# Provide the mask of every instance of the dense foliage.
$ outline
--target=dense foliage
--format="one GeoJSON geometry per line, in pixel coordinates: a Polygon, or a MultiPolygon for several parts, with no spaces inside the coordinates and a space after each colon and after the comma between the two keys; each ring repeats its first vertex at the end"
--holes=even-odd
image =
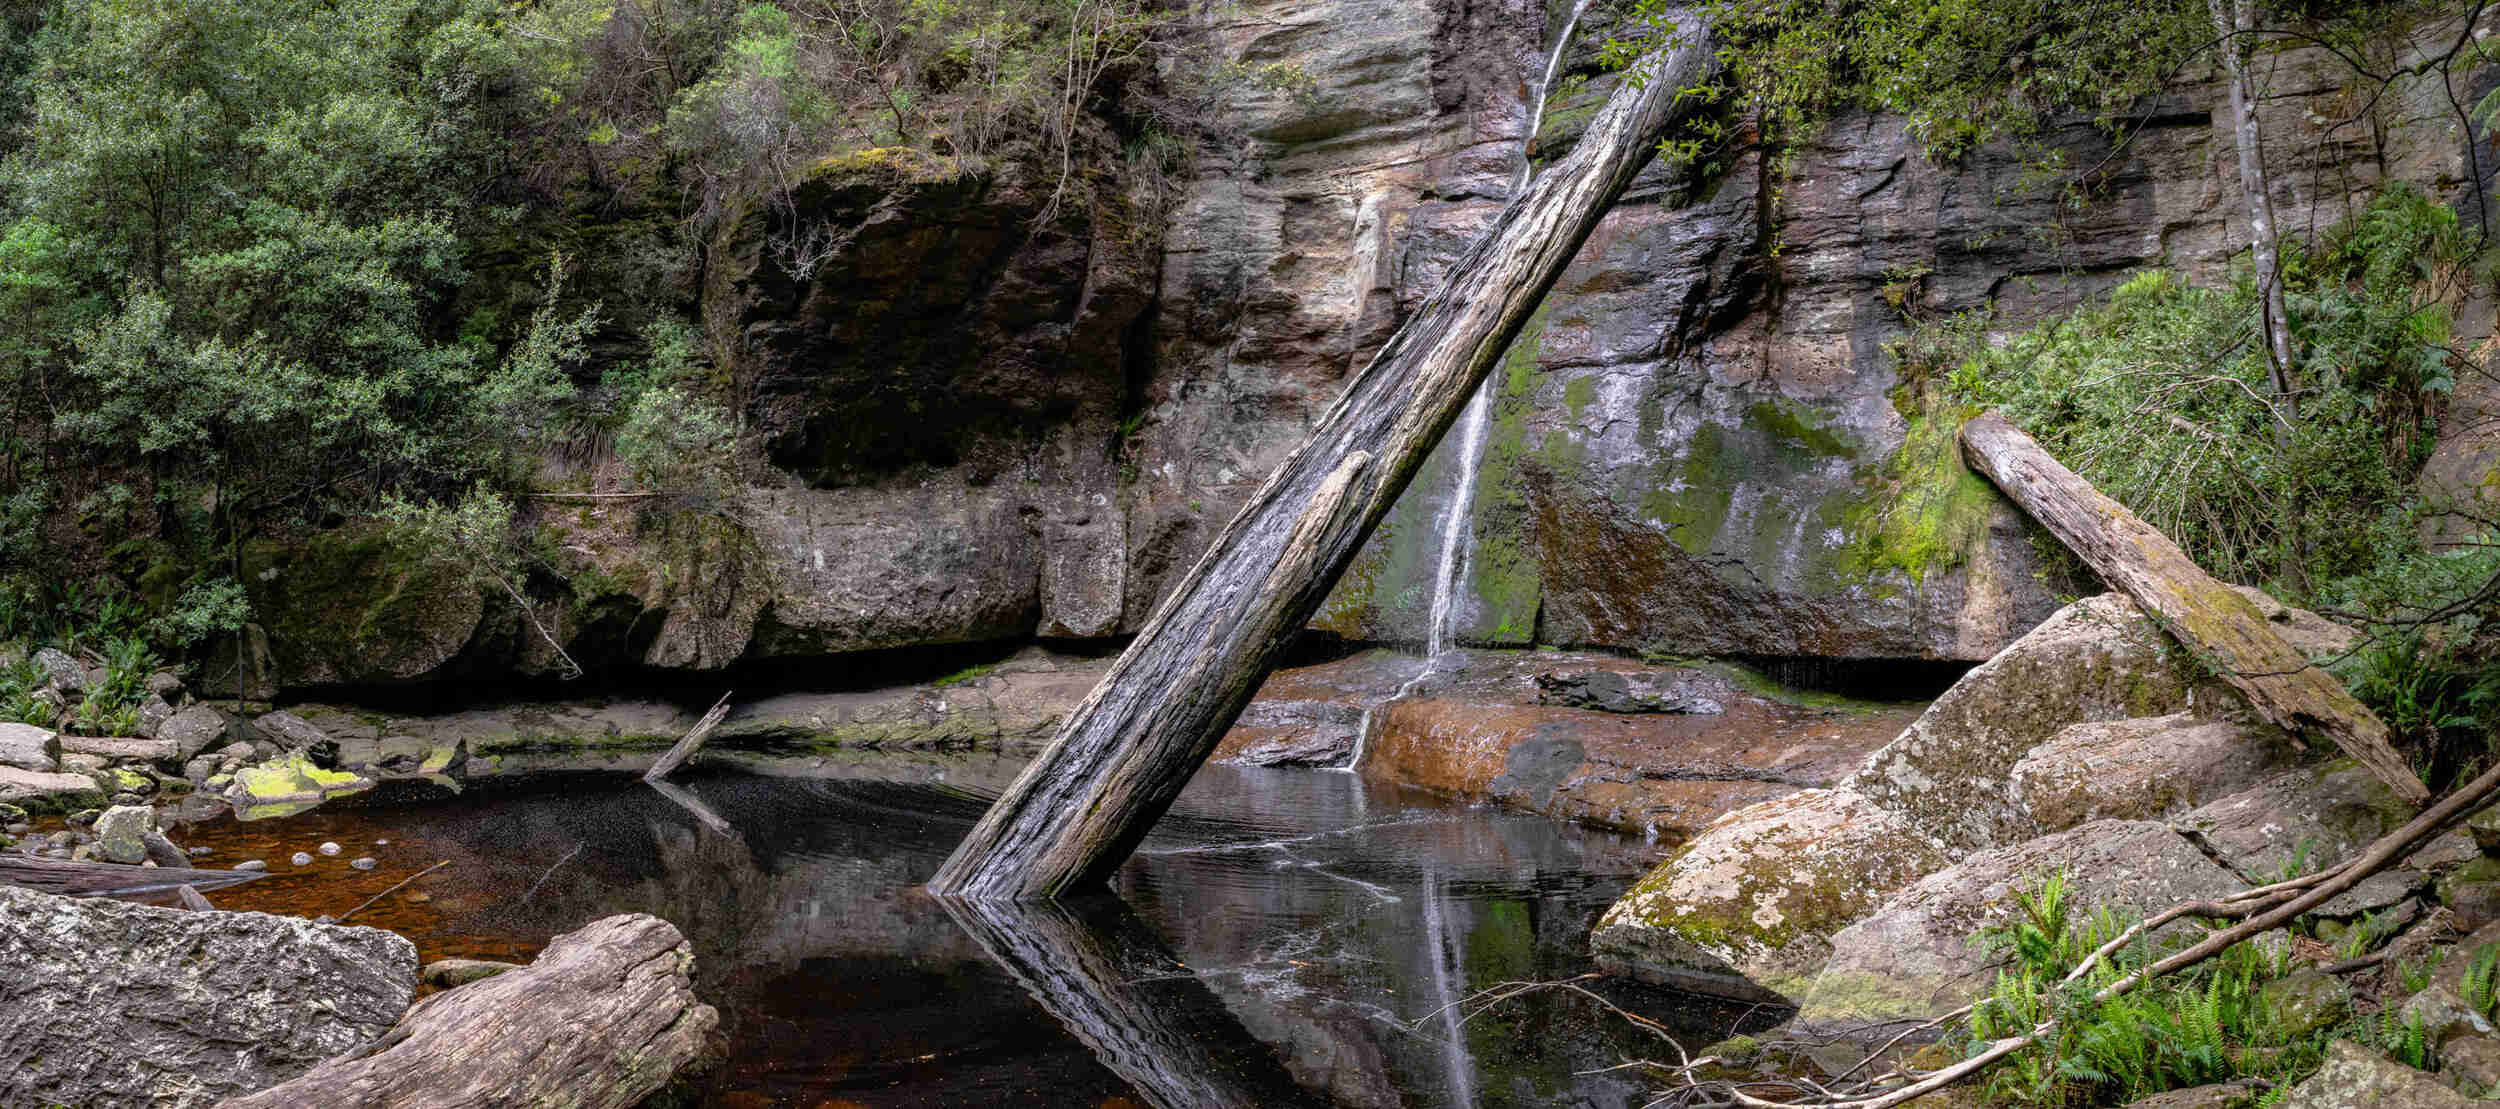
{"type": "Polygon", "coordinates": [[[1074,132],[1115,69],[1137,66],[1155,18],[1138,0],[537,0],[267,0],[42,0],[0,12],[0,606],[0,639],[66,620],[98,627],[109,599],[155,613],[139,631],[175,649],[244,619],[230,553],[243,538],[382,511],[415,528],[486,491],[519,492],[550,456],[590,463],[662,489],[709,485],[735,462],[739,407],[691,317],[710,228],[744,211],[773,211],[782,260],[803,272],[816,231],[781,202],[810,165],[848,151],[906,145],[958,170],[999,155],[1057,162],[1062,203],[1085,203],[1086,180],[1071,165],[1074,132]],[[611,226],[595,252],[570,252],[584,224],[611,226]]]}
{"type": "MultiPolygon", "coordinates": [[[[2046,1042],[2018,1053],[1990,1072],[1985,1083],[1988,1104],[2045,1107],[2124,1104],[2167,1090],[2252,1078],[2281,1090],[2316,1070],[2330,1041],[2343,1038],[2374,1046],[2413,1067],[2436,1067],[2435,1048],[2419,1017],[2401,1018],[2394,1012],[2310,1011],[2267,989],[2308,964],[2295,955],[2294,943],[2242,943],[2199,965],[2102,1002],[2091,996],[2201,936],[2193,922],[2176,924],[2162,934],[2138,937],[2079,977],[2068,980],[2089,954],[2122,936],[2139,918],[2076,906],[2063,874],[2052,874],[2018,897],[2020,916],[1975,938],[2004,957],[1993,990],[1975,1005],[1961,1045],[1974,1054],[1995,1039],[2026,1033],[2052,1018],[2060,1024],[2046,1042]]],[[[2458,996],[2482,1017],[2500,1010],[2491,953],[2485,951],[2465,973],[2458,996]]],[[[2357,956],[2389,938],[2393,926],[2367,916],[2332,937],[2341,956],[2357,956]]],[[[2394,975],[2409,993],[2426,985],[2444,948],[2402,960],[2394,975]]]]}

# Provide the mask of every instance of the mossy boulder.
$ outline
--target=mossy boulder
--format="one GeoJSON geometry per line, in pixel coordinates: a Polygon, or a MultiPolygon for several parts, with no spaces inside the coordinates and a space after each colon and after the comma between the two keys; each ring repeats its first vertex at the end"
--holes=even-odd
{"type": "MultiPolygon", "coordinates": [[[[2115,593],[2071,603],[1956,683],[1907,731],[1843,783],[1959,850],[1976,850],[2022,841],[2046,830],[2018,793],[2016,765],[2075,725],[2188,713],[2200,720],[2251,723],[2244,700],[2205,669],[2132,602],[2115,593]]],[[[2296,646],[2320,658],[2348,644],[2351,632],[2249,590],[2242,590],[2296,646]]]]}
{"type": "Polygon", "coordinates": [[[2161,716],[2071,725],[2025,755],[2011,770],[2015,805],[2043,832],[2059,831],[2096,819],[2163,819],[2231,795],[2296,762],[2301,749],[2277,729],[2228,721],[2205,721],[2185,712],[2161,716]]]}
{"type": "Polygon", "coordinates": [[[1734,997],[1787,1002],[1801,996],[1830,951],[1830,936],[1872,909],[1891,891],[1950,862],[1948,851],[1908,821],[1849,790],[1815,789],[1750,806],[1719,819],[1624,895],[1601,919],[1592,938],[1593,952],[1606,970],[1680,988],[1734,997]]]}
{"type": "Polygon", "coordinates": [[[356,524],[291,542],[263,541],[246,546],[243,577],[258,624],[266,632],[270,680],[280,688],[327,684],[399,683],[433,676],[468,646],[486,610],[484,598],[463,570],[379,524],[356,524]]]}
{"type": "MultiPolygon", "coordinates": [[[[2081,910],[2153,911],[2183,899],[2219,897],[2246,885],[2164,824],[2145,821],[2097,821],[2060,833],[1977,854],[1907,885],[1873,912],[1831,936],[1831,956],[1804,996],[1797,1023],[1818,1032],[1844,1031],[1896,1020],[1923,1020],[1966,1003],[1987,988],[1995,973],[1992,956],[1972,938],[2021,914],[2020,897],[2052,873],[2067,874],[2069,903],[2081,910]]],[[[2156,946],[2197,932],[2187,923],[2175,923],[2152,937],[2156,946]]]]}

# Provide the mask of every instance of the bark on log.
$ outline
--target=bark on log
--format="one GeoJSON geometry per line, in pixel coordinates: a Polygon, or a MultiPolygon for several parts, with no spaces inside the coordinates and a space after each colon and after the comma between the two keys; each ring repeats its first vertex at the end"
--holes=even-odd
{"type": "Polygon", "coordinates": [[[1353,381],[1300,447],[1282,463],[1161,603],[1140,633],[1039,758],[1014,782],[929,882],[941,896],[1039,900],[1100,884],[1121,863],[1213,749],[1298,630],[1308,620],[1606,211],[1654,153],[1656,137],[1690,100],[1680,94],[1715,65],[1707,30],[1688,18],[1672,40],[1643,60],[1593,120],[1575,149],[1509,204],[1486,233],[1353,381]]]}
{"type": "Polygon", "coordinates": [[[169,867],[143,867],[112,863],[62,860],[12,854],[0,856],[0,883],[58,895],[76,897],[100,896],[129,898],[156,893],[170,898],[177,887],[187,885],[204,892],[256,880],[266,875],[259,872],[223,870],[214,871],[169,867]]]}
{"type": "Polygon", "coordinates": [[[298,1106],[455,1108],[561,1104],[591,1109],[631,1109],[664,1088],[678,1073],[706,1056],[718,1013],[696,999],[690,983],[692,954],[676,927],[648,915],[628,914],[603,919],[555,939],[531,965],[426,998],[366,1052],[331,1060],[284,1084],[224,1103],[221,1109],[281,1109],[298,1106]]]}
{"type": "Polygon", "coordinates": [[[1071,902],[940,900],[950,914],[1038,1003],[1093,1052],[1100,1061],[1159,1109],[1198,1109],[1209,1106],[1316,1107],[1326,1103],[1300,1088],[1268,1047],[1241,1027],[1226,1006],[1165,947],[1156,934],[1113,897],[1071,902]]]}
{"type": "Polygon", "coordinates": [[[2336,680],[2287,643],[2251,602],[2206,574],[2167,537],[2059,463],[2026,434],[1992,411],[1964,423],[1959,436],[1970,463],[2086,562],[2107,583],[2130,597],[2244,695],[2263,718],[2295,734],[2326,736],[2413,805],[2428,799],[2426,787],[2389,744],[2387,727],[2336,680]]]}

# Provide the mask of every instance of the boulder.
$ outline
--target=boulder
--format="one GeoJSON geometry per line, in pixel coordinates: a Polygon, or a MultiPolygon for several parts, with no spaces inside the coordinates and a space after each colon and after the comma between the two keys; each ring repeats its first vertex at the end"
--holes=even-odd
{"type": "Polygon", "coordinates": [[[44,672],[47,684],[52,688],[66,694],[77,694],[87,687],[85,668],[67,654],[54,648],[44,648],[36,652],[32,659],[44,672]]]}
{"type": "Polygon", "coordinates": [[[2486,1104],[2469,1099],[2444,1086],[2434,1076],[2396,1062],[2350,1041],[2338,1040],[2329,1045],[2323,1065],[2312,1076],[2292,1088],[2277,1109],[2467,1109],[2486,1104]]]}
{"type": "Polygon", "coordinates": [[[2304,967],[2266,985],[2261,991],[2260,998],[2271,1034],[2287,1039],[2301,1036],[2344,1019],[2352,1010],[2352,993],[2341,979],[2313,967],[2304,967]]]}
{"type": "MultiPolygon", "coordinates": [[[[2248,712],[2238,693],[2203,675],[2198,664],[2132,602],[2114,593],[2071,603],[1991,659],[1965,674],[1901,735],[1842,784],[1916,824],[1957,850],[1978,850],[2027,839],[2044,831],[2016,793],[2014,769],[2024,758],[2074,724],[2191,713],[2202,719],[2235,719],[2248,712]]],[[[2350,633],[2321,618],[2288,608],[2256,591],[2242,589],[2300,649],[2322,656],[2349,641],[2350,633]]]]}
{"type": "MultiPolygon", "coordinates": [[[[1870,914],[1831,936],[1831,956],[1802,999],[1798,1024],[1819,1030],[1842,1030],[1902,1019],[1921,1020],[1957,1007],[1984,991],[1995,974],[1987,951],[1972,942],[1979,933],[2015,918],[2021,911],[2018,899],[2052,873],[2066,874],[2069,911],[2080,915],[2098,908],[2146,913],[2186,899],[2216,897],[2244,888],[2246,884],[2163,824],[2138,821],[2096,821],[2073,829],[1977,854],[1907,885],[1870,914]]],[[[2180,921],[2154,936],[2155,941],[2203,933],[2180,921]]]]}
{"type": "Polygon", "coordinates": [[[170,671],[159,670],[151,674],[146,683],[147,690],[161,700],[169,700],[179,695],[184,690],[184,683],[180,676],[170,671]]]}
{"type": "Polygon", "coordinates": [[[0,1104],[96,1107],[204,1107],[287,1080],[332,1057],[363,1049],[385,1033],[407,1008],[416,988],[416,954],[410,942],[387,931],[251,913],[178,911],[103,899],[71,899],[0,886],[0,952],[8,953],[8,1004],[0,1006],[0,1104]]]}
{"type": "Polygon", "coordinates": [[[136,864],[149,857],[147,838],[154,829],[154,810],[146,805],[117,805],[106,810],[97,820],[94,826],[96,855],[105,861],[126,864],[136,864]]]}
{"type": "Polygon", "coordinates": [[[1613,670],[1590,670],[1574,672],[1545,672],[1535,678],[1541,704],[1623,714],[1675,713],[1716,715],[1725,711],[1719,701],[1701,693],[1697,683],[1648,675],[1628,674],[1613,670]]]}
{"type": "Polygon", "coordinates": [[[0,766],[40,772],[57,771],[61,747],[60,737],[55,732],[28,724],[11,722],[0,724],[0,766]]]}
{"type": "Polygon", "coordinates": [[[225,741],[229,735],[229,723],[223,712],[205,705],[195,705],[172,715],[157,730],[156,739],[174,744],[180,758],[186,761],[225,741]]]}
{"type": "MultiPolygon", "coordinates": [[[[2342,862],[2415,815],[2386,785],[2349,759],[2281,772],[2248,789],[2190,811],[2177,822],[2242,871],[2263,878],[2310,871],[2342,862]]],[[[2464,831],[2451,831],[2423,846],[2402,866],[2382,871],[2319,909],[2321,916],[2347,917],[2392,906],[2428,883],[2430,874],[2454,869],[2480,856],[2472,840],[2464,831]]]]}
{"type": "Polygon", "coordinates": [[[1250,702],[1227,733],[1213,758],[1228,763],[1256,766],[1337,766],[1345,764],[1359,747],[1371,714],[1358,705],[1317,701],[1260,699],[1250,702]]]}
{"type": "Polygon", "coordinates": [[[2031,749],[2011,769],[2014,804],[2043,832],[2061,831],[2097,819],[2165,819],[2242,790],[2298,760],[2301,749],[2276,729],[2178,714],[2074,724],[2058,731],[2049,741],[2031,749]]]}
{"type": "Polygon", "coordinates": [[[2441,1077],[2453,1088],[2470,1097],[2488,1099],[2500,1091],[2500,1038],[2478,1035],[2457,1037],[2443,1045],[2439,1053],[2441,1077]]]}
{"type": "Polygon", "coordinates": [[[2220,1083],[2160,1092],[2128,1103],[2124,1109],[2245,1109],[2257,1101],[2258,1091],[2254,1086],[2237,1083],[2220,1083]]]}
{"type": "Polygon", "coordinates": [[[278,711],[261,715],[252,722],[253,729],[285,751],[306,753],[319,766],[336,766],[340,752],[339,742],[320,727],[291,712],[278,711]]]}
{"type": "Polygon", "coordinates": [[[140,705],[137,717],[136,734],[145,738],[156,738],[166,722],[176,714],[177,710],[161,696],[151,693],[140,705]]]}
{"type": "Polygon", "coordinates": [[[1902,817],[1847,789],[1814,789],[1736,810],[1710,826],[1608,908],[1592,937],[1592,951],[1606,970],[1672,986],[1726,996],[1785,1002],[1801,996],[1831,950],[1831,936],[1880,904],[1888,893],[1951,862],[1950,852],[1902,817]]]}
{"type": "Polygon", "coordinates": [[[105,798],[104,791],[93,777],[76,773],[47,773],[0,765],[0,802],[21,807],[32,812],[67,812],[102,804],[105,798]]]}
{"type": "Polygon", "coordinates": [[[2461,1036],[2500,1036],[2500,1028],[2449,986],[2435,983],[2412,995],[2396,1011],[2396,1019],[2407,1024],[2418,1022],[2423,1028],[2426,1040],[2435,1047],[2461,1036]]]}

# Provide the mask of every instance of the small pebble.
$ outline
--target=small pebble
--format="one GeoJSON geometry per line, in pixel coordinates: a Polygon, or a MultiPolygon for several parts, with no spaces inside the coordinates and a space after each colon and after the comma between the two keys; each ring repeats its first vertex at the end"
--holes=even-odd
{"type": "Polygon", "coordinates": [[[192,856],[197,857],[204,856],[213,853],[213,848],[202,846],[196,846],[188,849],[188,853],[192,856]]]}
{"type": "Polygon", "coordinates": [[[265,871],[269,868],[266,860],[254,859],[236,864],[232,869],[239,871],[265,871]]]}
{"type": "Polygon", "coordinates": [[[312,855],[302,852],[297,852],[291,856],[291,864],[300,867],[310,865],[314,860],[312,855]]]}
{"type": "Polygon", "coordinates": [[[328,924],[335,922],[335,918],[328,914],[322,914],[315,918],[317,923],[328,924]]]}
{"type": "Polygon", "coordinates": [[[323,842],[316,849],[322,856],[335,856],[340,854],[342,850],[341,846],[334,842],[323,842]]]}
{"type": "Polygon", "coordinates": [[[388,846],[390,842],[388,839],[378,839],[374,841],[374,846],[388,846]]]}
{"type": "Polygon", "coordinates": [[[407,902],[420,904],[429,903],[433,899],[429,893],[422,891],[415,891],[408,894],[406,898],[407,902]]]}
{"type": "Polygon", "coordinates": [[[375,869],[379,864],[377,860],[371,857],[359,857],[348,864],[359,871],[375,869]]]}

